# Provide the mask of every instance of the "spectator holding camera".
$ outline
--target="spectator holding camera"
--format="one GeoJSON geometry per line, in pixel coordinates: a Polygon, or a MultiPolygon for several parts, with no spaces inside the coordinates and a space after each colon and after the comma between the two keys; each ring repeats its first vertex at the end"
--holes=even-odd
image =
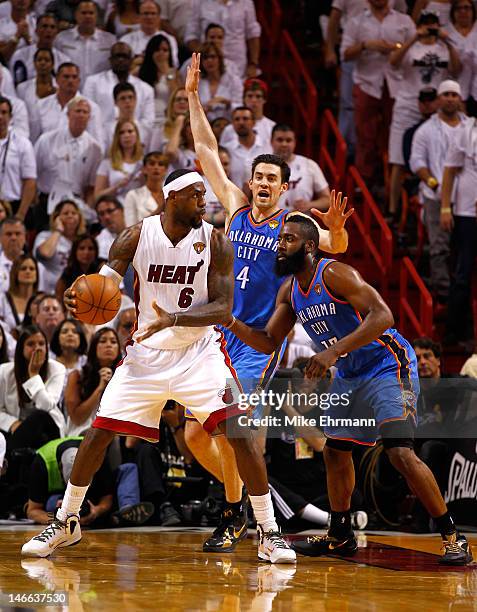
{"type": "Polygon", "coordinates": [[[438,18],[435,14],[423,13],[419,19],[417,30],[414,36],[390,54],[390,62],[393,68],[402,70],[402,83],[394,105],[390,132],[389,147],[389,163],[391,164],[390,213],[395,214],[398,208],[404,164],[402,144],[404,132],[419,120],[420,116],[418,105],[419,91],[426,86],[437,88],[441,82],[450,76],[457,77],[461,69],[461,64],[457,52],[449,41],[449,37],[440,27],[438,18]]]}

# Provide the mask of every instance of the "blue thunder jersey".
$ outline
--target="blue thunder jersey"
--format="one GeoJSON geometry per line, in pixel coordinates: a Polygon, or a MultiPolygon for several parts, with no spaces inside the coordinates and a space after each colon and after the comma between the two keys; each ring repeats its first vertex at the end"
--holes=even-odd
{"type": "MultiPolygon", "coordinates": [[[[380,426],[391,421],[404,421],[409,418],[417,425],[416,409],[419,386],[416,357],[412,346],[394,329],[388,328],[378,339],[339,358],[335,364],[338,370],[330,389],[330,394],[339,398],[338,402],[329,406],[326,412],[327,421],[323,423],[326,437],[351,441],[367,445],[373,445],[380,432],[380,426]]],[[[306,294],[294,278],[291,293],[292,306],[307,333],[320,351],[326,350],[340,339],[354,331],[362,323],[362,316],[348,302],[331,295],[323,279],[324,269],[335,260],[321,258],[306,294]]]]}
{"type": "Polygon", "coordinates": [[[264,328],[274,311],[277,293],[284,279],[275,274],[274,269],[278,245],[278,237],[286,216],[287,210],[281,210],[265,220],[257,224],[253,219],[251,206],[247,206],[240,209],[232,216],[227,233],[234,247],[234,272],[235,282],[233,315],[253,328],[260,329],[264,328]]]}
{"type": "MultiPolygon", "coordinates": [[[[325,350],[342,338],[350,334],[361,324],[362,320],[361,314],[347,302],[331,295],[323,279],[324,269],[336,260],[321,258],[307,292],[303,292],[295,277],[292,283],[291,297],[293,309],[308,335],[320,351],[325,350]]],[[[413,355],[413,350],[395,329],[389,328],[376,340],[339,358],[335,364],[341,377],[351,377],[365,374],[381,360],[392,355],[394,345],[409,348],[413,355]]],[[[406,359],[402,359],[404,367],[406,359]]]]}

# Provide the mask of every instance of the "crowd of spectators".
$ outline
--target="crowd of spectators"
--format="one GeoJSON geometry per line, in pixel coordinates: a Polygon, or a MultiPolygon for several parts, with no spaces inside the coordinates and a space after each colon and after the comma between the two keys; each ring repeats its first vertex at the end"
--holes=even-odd
{"type": "MultiPolygon", "coordinates": [[[[105,388],[121,358],[135,321],[132,269],[124,276],[122,307],[113,322],[97,330],[65,316],[62,293],[80,275],[98,272],[114,239],[126,227],[163,210],[162,184],[169,171],[179,168],[201,170],[196,159],[184,82],[192,51],[201,51],[200,98],[218,141],[221,161],[229,178],[247,193],[251,161],[262,152],[281,155],[291,167],[291,179],[281,204],[290,210],[328,209],[330,187],[316,161],[296,153],[295,127],[266,115],[270,86],[260,67],[260,29],[253,0],[78,0],[7,0],[0,3],[0,401],[0,438],[5,437],[8,465],[2,486],[17,488],[8,507],[0,503],[0,516],[21,515],[26,501],[26,516],[42,522],[58,501],[80,439],[91,422],[105,388]]],[[[437,298],[445,303],[450,290],[448,340],[466,341],[473,337],[469,287],[474,265],[476,167],[477,153],[473,114],[477,107],[477,31],[473,0],[418,2],[410,8],[401,0],[333,0],[328,26],[324,31],[324,64],[333,70],[341,63],[339,124],[359,171],[377,196],[381,195],[386,163],[390,163],[389,212],[397,214],[402,180],[406,172],[417,174],[431,253],[430,283],[437,298]],[[457,240],[453,252],[450,237],[451,227],[457,240]]],[[[184,439],[184,409],[172,403],[165,412],[158,446],[130,438],[113,444],[82,515],[85,525],[109,515],[114,524],[152,520],[164,524],[175,524],[191,513],[190,499],[206,499],[209,479],[196,463],[184,439]]],[[[207,221],[224,229],[225,213],[213,190],[207,185],[207,221]]],[[[297,328],[284,366],[313,351],[297,328]]],[[[296,516],[316,498],[301,491],[296,516]]],[[[318,462],[312,476],[322,471],[321,448],[309,450],[318,462]]],[[[276,447],[268,452],[288,455],[276,447]]]]}

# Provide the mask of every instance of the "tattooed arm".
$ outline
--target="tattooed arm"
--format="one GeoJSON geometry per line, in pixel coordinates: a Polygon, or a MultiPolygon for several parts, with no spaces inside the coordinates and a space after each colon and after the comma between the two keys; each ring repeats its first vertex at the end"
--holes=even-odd
{"type": "Polygon", "coordinates": [[[167,313],[154,302],[153,307],[158,317],[157,321],[147,326],[141,336],[137,338],[139,342],[168,327],[176,326],[199,327],[217,324],[228,324],[232,319],[233,292],[234,288],[233,263],[234,256],[232,244],[226,235],[214,229],[211,238],[211,261],[208,273],[208,289],[209,303],[194,307],[185,312],[167,313]]]}
{"type": "MultiPolygon", "coordinates": [[[[124,276],[130,263],[133,259],[135,254],[142,226],[142,221],[134,226],[124,229],[115,240],[110,248],[108,266],[121,276],[124,276]]],[[[75,283],[65,291],[63,300],[67,309],[74,314],[76,311],[76,304],[74,287],[75,283]]]]}

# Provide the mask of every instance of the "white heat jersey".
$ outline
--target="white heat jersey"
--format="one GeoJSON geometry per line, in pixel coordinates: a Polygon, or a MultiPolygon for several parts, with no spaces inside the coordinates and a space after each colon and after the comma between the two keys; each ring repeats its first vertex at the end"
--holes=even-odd
{"type": "MultiPolygon", "coordinates": [[[[207,280],[211,254],[211,237],[213,226],[204,221],[199,229],[192,229],[187,236],[174,246],[164,232],[160,215],[144,218],[135,256],[132,263],[137,275],[135,292],[138,315],[137,330],[133,336],[133,341],[144,327],[158,319],[152,306],[153,300],[168,313],[186,312],[191,308],[205,304],[209,302],[207,280]]],[[[174,326],[158,332],[141,343],[147,347],[157,349],[178,349],[183,348],[214,332],[212,326],[200,327],[188,327],[174,326]]]]}

